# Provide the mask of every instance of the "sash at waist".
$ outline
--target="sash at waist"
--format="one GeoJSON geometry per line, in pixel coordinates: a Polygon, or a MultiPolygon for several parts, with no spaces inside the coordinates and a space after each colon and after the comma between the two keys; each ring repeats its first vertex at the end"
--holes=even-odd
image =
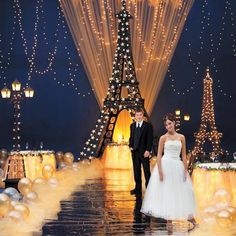
{"type": "Polygon", "coordinates": [[[178,155],[169,154],[165,154],[161,157],[167,159],[181,160],[180,156],[178,155]]]}

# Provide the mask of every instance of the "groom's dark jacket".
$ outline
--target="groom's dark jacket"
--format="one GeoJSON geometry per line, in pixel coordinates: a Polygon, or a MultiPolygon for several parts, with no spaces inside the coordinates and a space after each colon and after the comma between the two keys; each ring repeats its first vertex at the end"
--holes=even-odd
{"type": "MultiPolygon", "coordinates": [[[[146,150],[150,152],[152,151],[153,141],[153,128],[151,124],[145,121],[144,120],[142,125],[138,142],[138,149],[139,153],[143,156],[143,155],[146,150]]],[[[133,148],[134,150],[134,140],[135,136],[136,122],[133,122],[130,126],[130,132],[129,147],[133,148]]],[[[136,137],[137,139],[137,136],[136,137]]]]}

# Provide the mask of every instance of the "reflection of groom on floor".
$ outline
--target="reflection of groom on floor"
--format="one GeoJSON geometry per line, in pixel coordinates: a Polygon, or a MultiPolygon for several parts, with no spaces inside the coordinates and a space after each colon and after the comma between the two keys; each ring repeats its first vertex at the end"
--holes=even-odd
{"type": "Polygon", "coordinates": [[[144,113],[143,109],[139,108],[135,111],[135,122],[132,123],[130,127],[130,133],[129,146],[131,150],[132,154],[133,167],[134,173],[135,187],[132,191],[131,189],[131,194],[141,194],[142,192],[142,184],[141,163],[144,171],[145,181],[146,188],[151,174],[150,169],[150,163],[149,159],[150,157],[150,153],[152,149],[153,141],[153,129],[152,125],[144,120],[144,113]]]}

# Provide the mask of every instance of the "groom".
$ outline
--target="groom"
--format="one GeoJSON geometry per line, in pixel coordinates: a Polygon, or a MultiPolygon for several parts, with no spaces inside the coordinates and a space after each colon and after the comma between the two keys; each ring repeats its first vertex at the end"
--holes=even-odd
{"type": "Polygon", "coordinates": [[[150,153],[152,149],[153,141],[153,128],[151,124],[145,121],[144,120],[144,112],[142,108],[138,108],[135,112],[135,122],[131,124],[130,129],[130,133],[129,146],[131,150],[132,154],[133,168],[134,171],[135,187],[132,191],[131,189],[131,194],[141,194],[142,192],[141,166],[141,163],[144,171],[145,179],[146,188],[151,174],[150,171],[150,166],[149,161],[150,153]]]}

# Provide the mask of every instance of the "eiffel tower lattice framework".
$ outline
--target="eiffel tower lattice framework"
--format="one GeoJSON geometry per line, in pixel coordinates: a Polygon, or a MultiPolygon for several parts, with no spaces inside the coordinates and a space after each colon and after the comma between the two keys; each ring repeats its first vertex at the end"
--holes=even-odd
{"type": "Polygon", "coordinates": [[[91,132],[90,137],[87,141],[80,155],[82,159],[101,156],[107,144],[111,143],[116,122],[119,114],[123,109],[127,109],[133,118],[135,110],[138,107],[144,109],[144,115],[148,117],[147,113],[144,107],[144,100],[141,96],[139,88],[139,82],[137,81],[131,48],[130,31],[129,21],[132,17],[126,9],[126,1],[122,0],[122,10],[115,16],[118,20],[118,30],[117,45],[114,58],[112,76],[109,80],[109,85],[108,90],[99,119],[98,118],[95,128],[91,132]],[[122,96],[126,93],[126,97],[122,96]]]}
{"type": "Polygon", "coordinates": [[[214,154],[213,153],[217,156],[224,154],[224,151],[220,148],[221,144],[220,139],[221,139],[223,134],[217,131],[216,125],[215,122],[214,105],[213,98],[213,89],[212,91],[213,84],[213,80],[210,76],[209,69],[208,67],[206,71],[206,76],[203,83],[204,84],[202,108],[201,119],[200,127],[198,132],[194,134],[195,138],[195,145],[192,151],[193,156],[203,155],[205,154],[204,149],[204,144],[207,140],[208,141],[212,144],[212,150],[211,154],[214,154]]]}

